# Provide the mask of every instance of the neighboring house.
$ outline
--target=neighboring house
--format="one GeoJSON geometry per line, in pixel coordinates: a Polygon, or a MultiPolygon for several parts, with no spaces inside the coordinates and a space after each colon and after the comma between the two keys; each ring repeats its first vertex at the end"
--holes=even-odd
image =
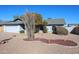
{"type": "Polygon", "coordinates": [[[46,26],[48,30],[48,32],[52,33],[50,32],[52,32],[52,27],[55,26],[64,26],[65,24],[65,20],[62,18],[58,18],[60,19],[47,19],[47,21],[48,25],[46,26]]]}
{"type": "MultiPolygon", "coordinates": [[[[6,22],[0,22],[0,32],[7,32],[20,33],[21,30],[24,30],[24,26],[22,21],[19,19],[15,19],[17,20],[6,22]]],[[[48,25],[46,26],[48,30],[48,32],[52,32],[52,26],[64,26],[65,24],[65,23],[64,19],[49,19],[45,20],[48,22],[48,25]]]]}

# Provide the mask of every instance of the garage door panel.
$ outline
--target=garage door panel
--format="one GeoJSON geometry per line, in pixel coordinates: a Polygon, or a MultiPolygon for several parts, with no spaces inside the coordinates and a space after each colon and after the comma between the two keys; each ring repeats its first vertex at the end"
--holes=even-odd
{"type": "Polygon", "coordinates": [[[20,29],[19,26],[4,26],[4,32],[9,32],[18,33],[20,29]]]}

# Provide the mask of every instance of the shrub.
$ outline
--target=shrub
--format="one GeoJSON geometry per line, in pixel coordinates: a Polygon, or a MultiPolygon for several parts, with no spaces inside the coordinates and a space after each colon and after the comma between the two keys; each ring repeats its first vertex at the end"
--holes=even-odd
{"type": "Polygon", "coordinates": [[[57,34],[56,30],[56,26],[53,26],[52,29],[54,34],[57,34]]]}
{"type": "Polygon", "coordinates": [[[21,30],[20,33],[24,33],[24,30],[21,30]]]}
{"type": "Polygon", "coordinates": [[[74,28],[71,32],[73,34],[79,35],[79,26],[78,26],[74,28]]]}
{"type": "Polygon", "coordinates": [[[39,32],[39,28],[37,27],[35,27],[35,33],[38,33],[39,32]]]}
{"type": "Polygon", "coordinates": [[[56,34],[63,35],[67,35],[68,34],[68,30],[63,27],[56,27],[53,29],[53,33],[56,34]]]}
{"type": "Polygon", "coordinates": [[[47,29],[46,26],[44,26],[43,31],[43,33],[47,33],[47,29]]]}

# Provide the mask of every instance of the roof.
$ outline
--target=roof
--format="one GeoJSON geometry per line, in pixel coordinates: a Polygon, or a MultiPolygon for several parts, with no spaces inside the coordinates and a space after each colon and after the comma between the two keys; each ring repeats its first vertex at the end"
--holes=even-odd
{"type": "MultiPolygon", "coordinates": [[[[64,19],[49,19],[45,21],[49,22],[48,23],[48,25],[58,25],[63,24],[64,26],[65,22],[64,19]]],[[[22,24],[24,23],[20,20],[18,19],[14,21],[10,21],[0,22],[0,25],[17,25],[22,24]]]]}
{"type": "Polygon", "coordinates": [[[75,23],[73,24],[67,24],[70,25],[79,25],[79,23],[75,23]]]}
{"type": "Polygon", "coordinates": [[[65,20],[62,18],[58,18],[60,19],[49,19],[45,20],[49,23],[47,24],[65,24],[65,20]]]}
{"type": "Polygon", "coordinates": [[[11,21],[6,22],[8,21],[4,22],[0,22],[0,25],[14,25],[23,24],[23,22],[21,21],[11,22],[13,21],[9,22],[11,21]]]}

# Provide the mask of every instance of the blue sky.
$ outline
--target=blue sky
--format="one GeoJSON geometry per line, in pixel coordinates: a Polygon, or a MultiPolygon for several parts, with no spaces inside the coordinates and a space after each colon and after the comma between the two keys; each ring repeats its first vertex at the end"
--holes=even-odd
{"type": "Polygon", "coordinates": [[[44,19],[51,18],[64,18],[67,24],[70,23],[79,23],[79,6],[75,5],[76,6],[72,5],[68,6],[70,5],[0,5],[0,20],[4,20],[2,21],[6,20],[4,21],[9,21],[13,20],[13,16],[19,15],[23,15],[28,9],[32,12],[38,13],[42,15],[44,19]]]}

